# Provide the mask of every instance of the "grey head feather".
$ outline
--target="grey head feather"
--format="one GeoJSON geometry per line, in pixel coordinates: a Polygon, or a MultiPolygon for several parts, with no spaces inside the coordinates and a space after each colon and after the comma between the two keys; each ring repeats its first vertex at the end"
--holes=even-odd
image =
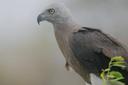
{"type": "Polygon", "coordinates": [[[55,3],[50,5],[38,16],[37,20],[39,24],[41,21],[47,21],[53,24],[57,24],[62,23],[69,21],[72,21],[72,17],[70,11],[66,8],[64,4],[59,3],[55,3]]]}

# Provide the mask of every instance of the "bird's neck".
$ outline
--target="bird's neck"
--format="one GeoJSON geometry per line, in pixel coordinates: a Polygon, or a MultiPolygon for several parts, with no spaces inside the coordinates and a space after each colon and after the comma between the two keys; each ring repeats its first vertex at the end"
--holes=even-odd
{"type": "Polygon", "coordinates": [[[77,31],[80,27],[81,26],[77,24],[74,20],[70,19],[69,20],[59,23],[55,23],[53,24],[55,32],[58,32],[68,34],[69,32],[69,34],[74,31],[77,31]]]}
{"type": "Polygon", "coordinates": [[[66,21],[66,22],[54,24],[54,28],[55,34],[56,39],[59,46],[66,59],[66,63],[67,62],[69,61],[69,57],[71,53],[69,52],[71,51],[69,47],[70,47],[69,44],[70,43],[68,43],[73,31],[78,28],[78,26],[76,22],[72,21],[66,21]]]}

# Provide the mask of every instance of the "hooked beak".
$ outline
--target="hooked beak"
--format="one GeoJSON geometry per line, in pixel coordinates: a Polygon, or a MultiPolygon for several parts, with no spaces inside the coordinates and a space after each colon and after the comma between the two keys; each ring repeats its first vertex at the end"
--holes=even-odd
{"type": "Polygon", "coordinates": [[[38,14],[37,21],[40,26],[40,22],[44,20],[44,17],[43,16],[45,15],[41,14],[39,16],[38,14]]]}

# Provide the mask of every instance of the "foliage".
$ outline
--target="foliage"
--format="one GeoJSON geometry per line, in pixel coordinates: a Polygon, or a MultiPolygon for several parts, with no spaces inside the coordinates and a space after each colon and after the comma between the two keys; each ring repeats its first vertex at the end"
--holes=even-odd
{"type": "Polygon", "coordinates": [[[103,80],[103,85],[126,85],[123,83],[119,81],[125,78],[123,76],[120,72],[116,71],[112,71],[111,68],[114,66],[119,67],[123,69],[127,66],[126,65],[124,58],[120,56],[118,56],[111,58],[111,60],[110,61],[107,69],[104,69],[100,75],[103,80]]]}

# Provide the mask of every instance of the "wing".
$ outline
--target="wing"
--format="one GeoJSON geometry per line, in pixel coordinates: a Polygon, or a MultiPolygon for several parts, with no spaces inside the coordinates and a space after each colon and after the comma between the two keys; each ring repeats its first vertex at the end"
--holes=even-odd
{"type": "Polygon", "coordinates": [[[127,54],[127,52],[125,48],[117,41],[113,38],[105,34],[99,30],[95,29],[87,28],[88,27],[84,27],[82,28],[78,31],[73,33],[73,35],[71,39],[70,40],[71,45],[70,43],[70,45],[74,55],[79,61],[81,64],[82,65],[85,67],[91,72],[95,73],[97,70],[100,71],[105,68],[106,68],[111,57],[118,56],[122,56],[127,59],[128,57],[126,56],[127,54]]]}

